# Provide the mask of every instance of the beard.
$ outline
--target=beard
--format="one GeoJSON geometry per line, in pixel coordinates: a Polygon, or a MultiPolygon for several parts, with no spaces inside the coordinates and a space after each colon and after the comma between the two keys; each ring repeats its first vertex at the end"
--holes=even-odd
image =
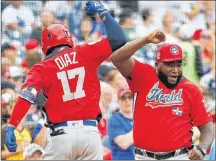
{"type": "Polygon", "coordinates": [[[177,79],[176,83],[172,84],[168,82],[168,76],[165,75],[162,71],[158,70],[158,77],[161,81],[161,82],[165,83],[164,84],[167,88],[172,89],[176,87],[179,82],[180,82],[183,77],[182,78],[182,74],[177,77],[177,79]]]}

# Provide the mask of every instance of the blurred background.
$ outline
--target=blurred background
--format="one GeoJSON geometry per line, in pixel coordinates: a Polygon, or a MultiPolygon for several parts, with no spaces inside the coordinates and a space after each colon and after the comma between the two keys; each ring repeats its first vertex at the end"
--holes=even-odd
{"type": "MultiPolygon", "coordinates": [[[[25,80],[25,77],[30,68],[36,63],[42,60],[44,56],[41,49],[40,37],[42,29],[53,23],[61,23],[67,26],[73,34],[74,44],[80,44],[86,42],[91,42],[97,40],[102,36],[106,36],[105,28],[99,16],[94,16],[86,14],[84,10],[85,1],[49,1],[45,0],[37,1],[17,1],[1,1],[1,101],[1,125],[2,130],[1,134],[2,138],[1,143],[2,155],[2,159],[14,160],[23,159],[20,154],[20,158],[15,155],[7,155],[7,150],[4,144],[4,129],[13,110],[14,104],[21,86],[25,80]]],[[[102,2],[116,20],[122,27],[128,41],[144,36],[156,29],[162,30],[167,37],[166,42],[179,44],[183,49],[185,61],[183,65],[183,74],[199,86],[202,91],[209,109],[215,121],[215,1],[123,1],[119,0],[115,1],[104,0],[102,2]]],[[[111,160],[112,158],[107,131],[107,122],[114,113],[119,110],[119,104],[117,100],[118,91],[123,85],[127,86],[125,80],[108,59],[98,68],[98,76],[101,82],[101,94],[100,105],[103,115],[99,128],[104,147],[104,159],[111,160]]],[[[43,129],[43,120],[41,112],[44,102],[43,98],[39,95],[36,103],[32,105],[20,126],[22,130],[20,142],[23,146],[20,150],[21,155],[25,146],[26,141],[38,143],[42,147],[45,145],[43,129]]],[[[154,67],[155,52],[159,45],[149,44],[136,52],[135,57],[142,62],[147,62],[154,67]]],[[[194,134],[193,138],[195,142],[199,139],[199,134],[198,129],[194,129],[194,134]]]]}

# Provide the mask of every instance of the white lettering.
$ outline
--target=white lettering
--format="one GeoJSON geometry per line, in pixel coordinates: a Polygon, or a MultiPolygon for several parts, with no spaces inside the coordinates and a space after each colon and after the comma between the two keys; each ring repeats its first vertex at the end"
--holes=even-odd
{"type": "Polygon", "coordinates": [[[74,64],[78,63],[78,61],[76,61],[76,52],[72,52],[72,53],[69,54],[72,55],[73,55],[73,61],[72,59],[73,63],[74,64]]]}
{"type": "Polygon", "coordinates": [[[64,57],[65,58],[65,62],[67,65],[68,67],[69,64],[73,64],[68,54],[65,54],[64,57]]]}
{"type": "Polygon", "coordinates": [[[64,64],[62,62],[60,58],[56,58],[55,61],[60,70],[64,68],[64,64]]]}
{"type": "Polygon", "coordinates": [[[62,61],[64,65],[65,68],[67,66],[65,62],[65,61],[61,55],[60,58],[62,61]]]}
{"type": "Polygon", "coordinates": [[[78,61],[76,59],[76,52],[72,52],[72,53],[69,54],[71,55],[67,54],[62,55],[64,56],[59,56],[59,57],[55,59],[55,61],[60,70],[61,70],[66,67],[70,65],[78,63],[78,61]]]}

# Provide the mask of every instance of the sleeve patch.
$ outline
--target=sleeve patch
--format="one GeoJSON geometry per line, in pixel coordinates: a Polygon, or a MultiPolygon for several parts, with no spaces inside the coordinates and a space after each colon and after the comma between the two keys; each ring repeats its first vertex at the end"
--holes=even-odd
{"type": "Polygon", "coordinates": [[[36,101],[37,90],[33,87],[31,86],[29,86],[23,89],[19,92],[19,96],[24,99],[30,102],[31,103],[35,103],[36,101]]]}

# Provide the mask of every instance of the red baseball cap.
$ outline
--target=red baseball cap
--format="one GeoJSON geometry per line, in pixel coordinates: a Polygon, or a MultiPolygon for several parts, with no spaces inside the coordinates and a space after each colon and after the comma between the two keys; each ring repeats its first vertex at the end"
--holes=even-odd
{"type": "Polygon", "coordinates": [[[179,60],[184,60],[182,53],[182,49],[179,45],[175,44],[165,44],[161,46],[156,52],[156,62],[167,62],[179,60]]]}
{"type": "Polygon", "coordinates": [[[118,91],[118,97],[120,97],[126,93],[132,93],[130,89],[128,88],[130,87],[121,87],[118,91]]]}
{"type": "Polygon", "coordinates": [[[24,45],[27,51],[28,50],[34,49],[40,46],[40,43],[35,39],[29,39],[29,41],[28,39],[24,45]]]}

